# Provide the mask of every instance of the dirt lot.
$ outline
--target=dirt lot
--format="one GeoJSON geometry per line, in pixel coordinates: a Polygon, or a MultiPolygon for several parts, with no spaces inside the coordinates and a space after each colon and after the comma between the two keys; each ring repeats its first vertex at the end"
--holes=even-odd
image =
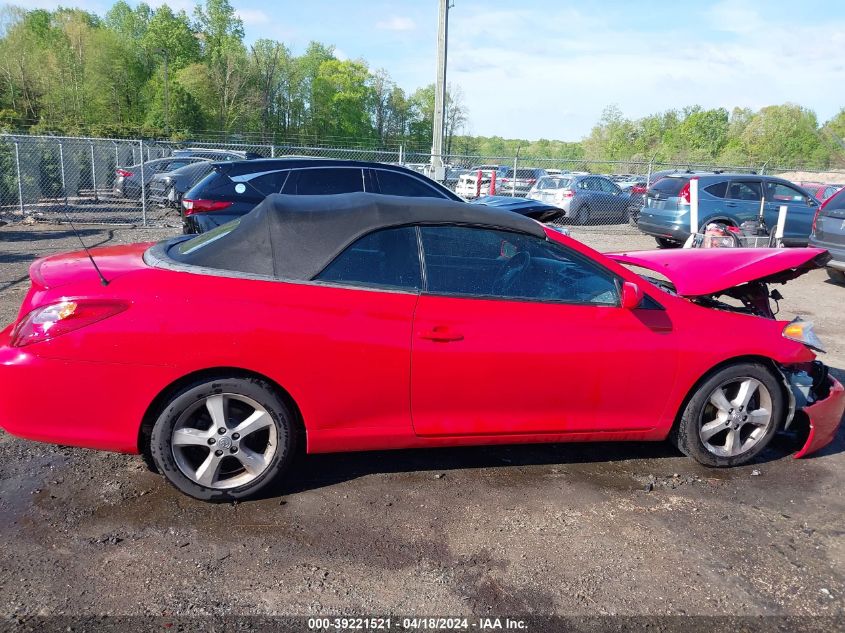
{"type": "MultiPolygon", "coordinates": [[[[813,615],[845,618],[845,435],[813,459],[792,460],[784,444],[768,450],[756,465],[720,471],[702,468],[663,444],[530,446],[352,454],[306,457],[271,497],[237,505],[207,505],[182,496],[146,468],[140,457],[34,444],[0,433],[0,614],[8,617],[41,614],[323,614],[327,613],[508,614],[674,614],[813,615]]],[[[68,226],[0,227],[0,322],[12,321],[27,286],[26,266],[37,256],[77,247],[68,226]]],[[[787,285],[783,312],[811,316],[830,351],[825,360],[843,377],[845,345],[842,311],[845,289],[830,284],[819,270],[787,285]]],[[[162,238],[172,230],[84,228],[88,244],[118,243],[162,238]]],[[[600,250],[652,247],[650,239],[593,230],[576,236],[600,250]]],[[[15,398],[0,385],[0,398],[15,398]]]]}

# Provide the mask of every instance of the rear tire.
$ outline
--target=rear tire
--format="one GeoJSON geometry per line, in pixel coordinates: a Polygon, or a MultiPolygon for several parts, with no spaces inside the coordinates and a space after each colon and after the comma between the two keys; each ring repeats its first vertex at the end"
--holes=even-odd
{"type": "Polygon", "coordinates": [[[670,437],[681,452],[706,466],[723,467],[743,465],[751,461],[767,447],[773,437],[783,425],[786,408],[780,382],[764,364],[751,362],[740,362],[722,368],[712,374],[695,389],[670,437]]]}
{"type": "Polygon", "coordinates": [[[827,267],[826,271],[830,279],[835,283],[845,285],[845,272],[836,269],[828,268],[827,267]]]}
{"type": "Polygon", "coordinates": [[[205,501],[228,502],[249,498],[271,484],[289,465],[295,453],[297,436],[293,415],[268,382],[256,378],[222,377],[202,380],[186,386],[173,395],[163,409],[153,427],[150,443],[151,455],[158,469],[173,486],[188,496],[205,501]]]}

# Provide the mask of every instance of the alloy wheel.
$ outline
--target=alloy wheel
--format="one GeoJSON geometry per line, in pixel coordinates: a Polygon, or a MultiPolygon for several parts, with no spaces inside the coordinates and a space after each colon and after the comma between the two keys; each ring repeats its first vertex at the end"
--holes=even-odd
{"type": "Polygon", "coordinates": [[[215,489],[229,489],[249,484],[266,472],[274,457],[278,442],[276,427],[270,414],[262,405],[246,396],[230,393],[208,395],[185,410],[174,425],[171,437],[171,446],[174,459],[181,472],[192,481],[202,486],[215,489]]]}
{"type": "Polygon", "coordinates": [[[722,384],[711,393],[701,415],[699,430],[699,436],[706,449],[713,454],[722,457],[736,457],[749,451],[765,436],[772,422],[772,396],[767,387],[760,381],[751,377],[741,377],[732,379],[722,384]]]}

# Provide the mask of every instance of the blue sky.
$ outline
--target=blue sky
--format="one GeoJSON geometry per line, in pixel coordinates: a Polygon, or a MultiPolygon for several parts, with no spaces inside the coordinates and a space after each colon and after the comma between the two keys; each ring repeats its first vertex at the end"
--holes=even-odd
{"type": "MultiPolygon", "coordinates": [[[[711,107],[759,107],[791,101],[813,109],[824,122],[845,105],[845,0],[723,0],[707,2],[684,0],[579,0],[575,2],[544,0],[455,0],[450,15],[448,82],[461,88],[470,116],[469,132],[512,138],[578,140],[588,133],[607,104],[616,104],[629,117],[695,104],[711,107]]],[[[248,42],[261,37],[278,38],[299,54],[311,39],[334,45],[340,57],[365,59],[372,69],[385,68],[404,89],[411,90],[434,80],[437,0],[232,0],[244,22],[248,42]]],[[[111,4],[107,0],[30,0],[18,3],[26,7],[56,8],[59,4],[74,5],[103,14],[111,4]]],[[[170,0],[170,7],[191,11],[194,1],[170,0]]]]}

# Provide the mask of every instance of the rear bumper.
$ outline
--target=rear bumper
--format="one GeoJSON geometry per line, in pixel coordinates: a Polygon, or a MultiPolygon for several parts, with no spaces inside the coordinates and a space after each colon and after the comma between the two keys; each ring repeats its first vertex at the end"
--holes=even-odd
{"type": "Polygon", "coordinates": [[[19,348],[8,347],[11,326],[0,334],[0,427],[11,434],[30,440],[97,449],[137,454],[140,425],[147,409],[161,388],[175,378],[167,367],[76,361],[40,357],[33,351],[41,344],[19,348]]]}
{"type": "Polygon", "coordinates": [[[802,458],[821,449],[833,441],[840,426],[845,408],[845,390],[841,384],[832,377],[829,376],[830,386],[828,397],[803,408],[802,411],[807,415],[810,425],[809,436],[803,447],[793,456],[796,458],[802,458]]]}
{"type": "Polygon", "coordinates": [[[681,243],[685,242],[690,235],[688,227],[675,223],[664,223],[654,219],[656,217],[651,214],[646,213],[645,209],[641,209],[639,214],[637,225],[638,229],[644,233],[655,237],[659,237],[676,241],[681,243]]]}
{"type": "Polygon", "coordinates": [[[826,241],[816,239],[811,235],[809,239],[809,246],[814,247],[827,249],[831,255],[832,259],[827,263],[827,267],[839,270],[845,271],[845,245],[833,244],[826,241]]]}

